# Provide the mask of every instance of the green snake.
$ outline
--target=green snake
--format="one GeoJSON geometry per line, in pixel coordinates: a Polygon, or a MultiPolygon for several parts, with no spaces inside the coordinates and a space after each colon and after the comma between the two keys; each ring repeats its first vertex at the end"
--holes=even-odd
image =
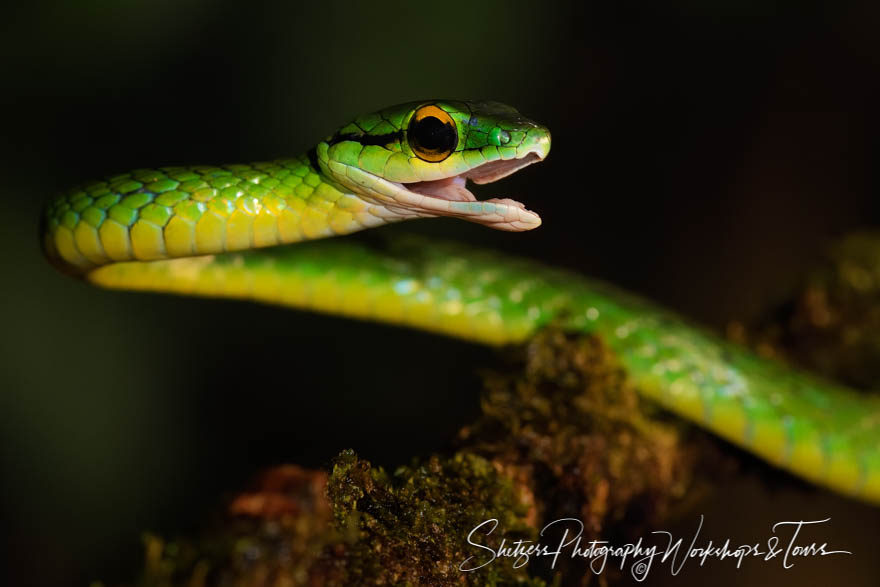
{"type": "Polygon", "coordinates": [[[614,351],[641,393],[668,409],[776,465],[814,483],[863,500],[880,504],[880,401],[767,360],[707,332],[643,300],[602,283],[533,262],[413,237],[369,246],[343,239],[279,246],[335,236],[410,218],[452,216],[503,230],[524,231],[540,226],[540,216],[510,199],[475,200],[466,183],[489,184],[549,155],[550,131],[501,103],[436,100],[400,105],[358,117],[300,157],[243,165],[141,169],[87,184],[63,194],[46,206],[42,246],[53,264],[100,286],[253,300],[405,325],[494,345],[521,342],[547,324],[601,336],[614,351]]]}

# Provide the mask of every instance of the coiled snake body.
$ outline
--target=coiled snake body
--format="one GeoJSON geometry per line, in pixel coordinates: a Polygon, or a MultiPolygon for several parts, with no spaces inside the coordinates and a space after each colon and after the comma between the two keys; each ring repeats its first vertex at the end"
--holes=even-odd
{"type": "Polygon", "coordinates": [[[44,249],[54,264],[99,286],[247,299],[396,323],[495,345],[521,341],[552,321],[571,331],[596,333],[610,345],[641,392],[668,409],[800,477],[851,496],[880,504],[880,401],[761,358],[636,297],[578,275],[488,252],[415,238],[391,241],[379,248],[337,239],[272,248],[268,247],[335,236],[409,218],[451,215],[502,230],[520,231],[538,227],[541,218],[512,199],[475,200],[465,182],[490,183],[546,157],[550,148],[550,132],[502,103],[435,100],[401,105],[359,117],[300,157],[247,165],[143,169],[84,185],[53,200],[45,212],[44,249]]]}

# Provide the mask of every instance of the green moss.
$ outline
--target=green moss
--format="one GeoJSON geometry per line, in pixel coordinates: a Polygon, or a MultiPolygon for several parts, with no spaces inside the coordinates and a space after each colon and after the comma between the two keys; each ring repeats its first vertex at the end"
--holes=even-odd
{"type": "MultiPolygon", "coordinates": [[[[512,483],[483,458],[462,452],[444,460],[436,457],[399,469],[392,476],[357,457],[353,451],[346,451],[337,457],[328,483],[326,474],[287,466],[269,472],[256,490],[241,495],[231,502],[226,516],[200,540],[183,540],[167,543],[155,536],[146,536],[146,568],[140,584],[148,587],[223,585],[242,587],[252,585],[280,586],[303,584],[336,586],[370,584],[383,585],[543,585],[542,581],[529,578],[525,569],[514,570],[511,565],[492,565],[468,574],[458,571],[458,565],[474,553],[465,549],[467,532],[488,518],[498,517],[508,539],[534,537],[535,529],[524,522],[528,507],[515,497],[512,483]],[[278,483],[277,478],[292,475],[294,483],[278,483]]],[[[501,535],[481,539],[482,544],[498,547],[501,535]]]]}
{"type": "MultiPolygon", "coordinates": [[[[346,558],[349,584],[438,585],[460,584],[493,585],[525,584],[540,585],[541,581],[529,578],[524,569],[515,569],[509,564],[492,564],[470,573],[462,573],[458,566],[476,553],[465,541],[469,532],[488,519],[497,518],[508,540],[534,539],[535,529],[525,522],[530,507],[515,494],[513,483],[487,460],[469,453],[459,453],[447,458],[431,457],[427,461],[400,468],[391,475],[357,458],[351,450],[338,456],[331,475],[328,490],[338,530],[353,529],[356,539],[349,544],[346,558]]],[[[498,548],[502,535],[496,534],[481,538],[481,543],[498,548]]]]}

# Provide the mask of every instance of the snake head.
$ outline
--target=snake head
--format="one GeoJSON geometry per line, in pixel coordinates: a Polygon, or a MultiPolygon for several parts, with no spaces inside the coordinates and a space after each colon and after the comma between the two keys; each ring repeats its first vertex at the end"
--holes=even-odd
{"type": "Polygon", "coordinates": [[[547,128],[525,118],[515,108],[496,102],[472,102],[433,100],[399,105],[359,117],[320,143],[315,152],[319,166],[328,178],[375,207],[375,213],[380,216],[409,217],[447,216],[460,218],[502,230],[521,231],[533,229],[541,224],[540,217],[515,200],[497,198],[479,202],[467,188],[467,180],[480,184],[494,182],[546,157],[550,149],[550,133],[547,128]]]}

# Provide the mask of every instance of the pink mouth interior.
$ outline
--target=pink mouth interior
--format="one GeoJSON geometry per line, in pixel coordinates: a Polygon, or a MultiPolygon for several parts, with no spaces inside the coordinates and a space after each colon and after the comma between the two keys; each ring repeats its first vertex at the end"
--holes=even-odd
{"type": "Polygon", "coordinates": [[[465,187],[468,179],[477,184],[491,183],[509,175],[528,165],[540,161],[540,157],[534,153],[529,153],[526,157],[519,159],[497,161],[486,163],[459,175],[439,180],[408,183],[401,184],[412,192],[428,196],[451,201],[476,201],[475,196],[465,187]]]}

